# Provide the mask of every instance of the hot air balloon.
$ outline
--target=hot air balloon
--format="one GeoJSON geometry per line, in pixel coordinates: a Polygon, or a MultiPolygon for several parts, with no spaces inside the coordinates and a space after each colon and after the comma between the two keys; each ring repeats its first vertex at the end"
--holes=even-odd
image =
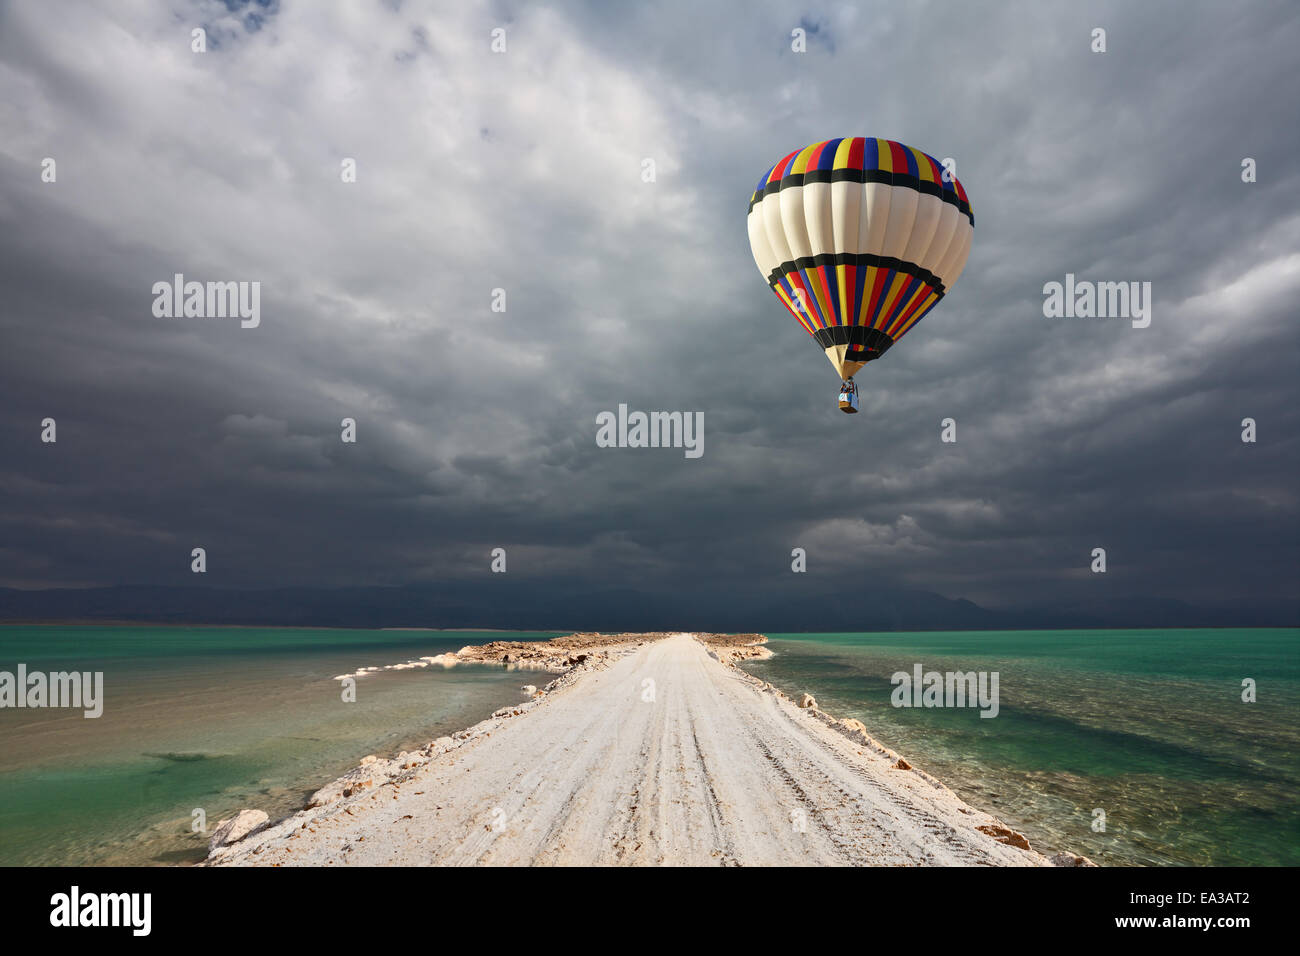
{"type": "Polygon", "coordinates": [[[759,180],[749,205],[748,230],[754,261],[776,295],[825,353],[842,379],[839,407],[848,414],[858,411],[858,392],[852,377],[868,362],[877,359],[922,319],[950,289],[965,266],[973,234],[973,214],[963,185],[930,155],[892,140],[856,137],[826,140],[789,153],[759,180]]]}

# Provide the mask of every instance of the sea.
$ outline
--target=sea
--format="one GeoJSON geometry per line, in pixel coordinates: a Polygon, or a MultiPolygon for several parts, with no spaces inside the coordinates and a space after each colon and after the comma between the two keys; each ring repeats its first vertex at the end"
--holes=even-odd
{"type": "Polygon", "coordinates": [[[1036,849],[1078,853],[1101,865],[1300,865],[1300,629],[1144,629],[842,634],[768,634],[773,659],[745,664],[745,669],[792,695],[810,692],[828,714],[862,720],[870,734],[940,780],[969,803],[994,814],[1023,833],[1036,849]],[[998,716],[981,718],[979,707],[894,706],[903,697],[895,674],[914,675],[918,663],[924,672],[998,674],[998,716]]]}
{"type": "MultiPolygon", "coordinates": [[[[1036,849],[1080,853],[1103,865],[1298,865],[1300,853],[1300,629],[768,634],[773,657],[743,667],[792,695],[812,693],[824,711],[861,720],[877,739],[1027,836],[1036,849]],[[998,716],[984,719],[977,707],[900,707],[894,676],[919,666],[923,672],[998,674],[998,716]]],[[[78,710],[0,708],[0,865],[187,865],[204,859],[208,836],[219,820],[244,807],[263,809],[275,820],[302,808],[313,791],[357,764],[365,754],[392,755],[475,723],[522,696],[519,688],[546,675],[481,665],[371,672],[357,681],[356,702],[345,702],[336,675],[418,659],[497,639],[545,640],[562,632],[521,632],[116,626],[0,626],[0,670],[103,672],[103,716],[89,720],[78,710]]]]}
{"type": "Polygon", "coordinates": [[[0,865],[184,865],[203,860],[210,834],[220,820],[245,807],[265,810],[273,821],[303,808],[313,791],[355,766],[364,755],[392,756],[483,720],[500,707],[523,700],[521,686],[549,676],[481,665],[381,671],[357,679],[355,702],[345,702],[338,676],[366,667],[400,663],[498,639],[545,640],[562,632],[514,632],[128,626],[0,626],[0,671],[78,671],[103,673],[103,712],[99,718],[84,718],[82,710],[0,708],[0,865]]]}

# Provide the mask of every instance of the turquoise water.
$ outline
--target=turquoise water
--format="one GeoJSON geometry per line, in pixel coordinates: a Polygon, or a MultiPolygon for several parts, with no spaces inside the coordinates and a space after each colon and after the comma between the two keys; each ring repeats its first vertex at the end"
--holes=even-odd
{"type": "Polygon", "coordinates": [[[1104,865],[1300,865],[1300,629],[1173,630],[823,634],[769,634],[774,659],[746,664],[744,668],[790,693],[812,692],[821,708],[839,717],[857,717],[878,738],[969,800],[1020,828],[1037,848],[1079,852],[1104,865]],[[976,709],[893,707],[891,675],[920,663],[926,671],[998,671],[1000,711],[996,719],[980,718],[976,709]],[[1242,682],[1247,677],[1257,682],[1257,703],[1242,702],[1242,682]],[[1096,808],[1105,812],[1105,833],[1094,830],[1096,808]]]}
{"type": "MultiPolygon", "coordinates": [[[[810,691],[829,713],[861,719],[873,734],[970,800],[1020,828],[1039,849],[1071,849],[1104,864],[1300,864],[1300,631],[1279,629],[909,633],[901,634],[769,635],[777,657],[745,667],[791,693],[810,691]],[[976,710],[893,708],[890,674],[917,664],[934,671],[998,671],[1001,711],[996,719],[980,719],[976,710]],[[1258,703],[1241,703],[1241,679],[1257,680],[1258,703]],[[1093,831],[1094,807],[1106,812],[1106,832],[1093,831]]],[[[242,806],[264,809],[274,818],[299,810],[313,790],[356,764],[362,754],[393,754],[484,718],[537,676],[480,666],[384,672],[360,679],[356,704],[342,704],[334,675],[438,653],[497,638],[544,639],[555,634],[305,629],[125,627],[0,627],[0,670],[101,670],[106,675],[104,716],[88,721],[78,711],[0,709],[0,864],[187,863],[204,857],[206,836],[191,831],[192,810],[203,809],[209,825],[242,806]]]]}
{"type": "Polygon", "coordinates": [[[497,708],[520,699],[519,687],[539,677],[486,666],[387,671],[360,678],[355,703],[343,703],[335,675],[437,654],[494,639],[547,639],[558,632],[516,633],[229,628],[0,626],[0,670],[15,672],[20,661],[31,671],[103,671],[104,715],[86,720],[80,710],[0,709],[0,865],[59,864],[147,865],[194,862],[206,856],[206,835],[191,831],[194,809],[205,812],[208,833],[222,817],[244,807],[263,809],[274,819],[300,809],[314,790],[352,767],[365,753],[394,754],[484,719],[497,708]]]}

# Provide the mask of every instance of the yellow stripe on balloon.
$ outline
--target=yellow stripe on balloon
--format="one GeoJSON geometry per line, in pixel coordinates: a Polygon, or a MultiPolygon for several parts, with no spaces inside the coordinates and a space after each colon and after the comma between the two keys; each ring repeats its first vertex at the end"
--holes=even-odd
{"type": "Polygon", "coordinates": [[[865,326],[869,325],[867,310],[869,305],[872,290],[875,282],[878,269],[873,266],[867,266],[865,270],[865,276],[862,288],[862,294],[858,306],[858,315],[854,324],[858,326],[865,326]]]}
{"type": "Polygon", "coordinates": [[[790,168],[787,175],[805,174],[811,154],[822,144],[819,142],[811,145],[802,150],[795,159],[790,168]]]}
{"type": "Polygon", "coordinates": [[[896,337],[899,327],[903,325],[912,314],[911,310],[921,297],[927,293],[927,287],[921,284],[910,296],[904,306],[898,310],[897,315],[885,331],[892,337],[896,337]]]}
{"type": "Polygon", "coordinates": [[[853,139],[852,137],[845,137],[840,143],[836,152],[833,165],[833,169],[841,169],[848,168],[849,164],[849,155],[851,150],[853,139]]]}
{"type": "Polygon", "coordinates": [[[814,328],[783,287],[778,285],[773,287],[778,296],[797,320],[809,334],[813,334],[814,328]]]}
{"type": "Polygon", "coordinates": [[[933,169],[928,156],[914,147],[904,147],[911,151],[917,166],[919,180],[929,182],[936,182],[933,169]]]}
{"type": "Polygon", "coordinates": [[[884,330],[879,323],[884,322],[893,310],[893,305],[897,300],[905,283],[911,280],[911,276],[899,272],[895,277],[884,297],[884,301],[879,308],[873,327],[884,330]]]}
{"type": "Polygon", "coordinates": [[[905,334],[926,312],[938,298],[938,293],[931,291],[927,297],[911,316],[903,325],[893,337],[895,340],[905,334]]]}
{"type": "Polygon", "coordinates": [[[846,326],[853,324],[849,313],[849,291],[847,283],[847,265],[836,265],[836,272],[840,309],[840,324],[846,326]]]}
{"type": "Polygon", "coordinates": [[[877,157],[877,168],[883,171],[893,172],[893,158],[891,149],[888,141],[883,139],[876,139],[877,157]]]}
{"type": "Polygon", "coordinates": [[[824,320],[827,326],[832,325],[834,319],[829,300],[829,291],[821,280],[821,271],[816,269],[809,269],[807,273],[810,279],[809,284],[817,301],[819,314],[824,320]]]}

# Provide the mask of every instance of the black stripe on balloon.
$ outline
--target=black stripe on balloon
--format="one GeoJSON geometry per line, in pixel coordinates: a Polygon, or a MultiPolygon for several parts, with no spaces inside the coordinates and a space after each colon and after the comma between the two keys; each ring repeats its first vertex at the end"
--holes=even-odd
{"type": "Polygon", "coordinates": [[[878,169],[868,170],[845,168],[832,170],[815,170],[800,174],[791,174],[777,181],[770,182],[760,191],[754,192],[749,203],[749,211],[764,198],[787,188],[792,188],[812,183],[854,182],[859,184],[874,183],[900,186],[913,189],[924,194],[933,195],[954,206],[967,217],[973,228],[974,220],[969,202],[959,197],[955,190],[944,189],[941,184],[922,180],[908,173],[896,173],[878,169]]]}
{"type": "Polygon", "coordinates": [[[853,265],[859,267],[873,267],[896,270],[918,279],[925,283],[942,297],[945,291],[943,285],[933,273],[913,263],[893,257],[859,253],[823,254],[784,262],[768,275],[769,285],[775,286],[778,280],[796,271],[825,266],[853,265]]]}
{"type": "Polygon", "coordinates": [[[882,330],[860,326],[834,326],[813,331],[813,338],[823,350],[835,346],[849,346],[845,356],[847,360],[865,362],[877,359],[893,345],[894,340],[882,330]]]}

